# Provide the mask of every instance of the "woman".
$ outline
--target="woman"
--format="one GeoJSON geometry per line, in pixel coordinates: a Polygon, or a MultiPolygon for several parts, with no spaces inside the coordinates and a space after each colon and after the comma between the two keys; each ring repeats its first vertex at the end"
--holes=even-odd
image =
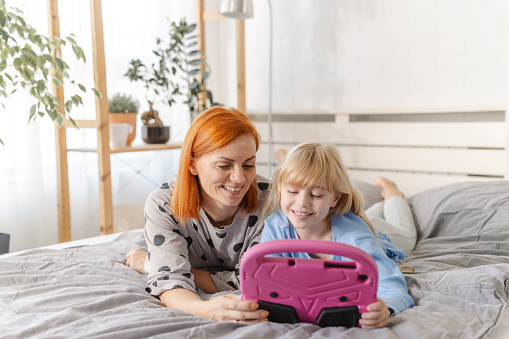
{"type": "Polygon", "coordinates": [[[259,310],[257,303],[241,300],[239,295],[227,294],[203,301],[196,292],[197,288],[207,293],[238,289],[238,268],[243,253],[260,239],[263,223],[261,216],[268,186],[268,181],[256,177],[256,155],[259,145],[259,135],[247,116],[233,108],[215,107],[200,114],[192,123],[183,142],[178,173],[175,180],[164,184],[150,195],[145,206],[145,236],[148,248],[147,259],[140,250],[127,253],[128,265],[138,270],[148,272],[147,291],[160,299],[164,306],[218,321],[232,321],[250,324],[267,320],[268,311],[259,310]],[[144,267],[139,266],[145,260],[144,267]]]}

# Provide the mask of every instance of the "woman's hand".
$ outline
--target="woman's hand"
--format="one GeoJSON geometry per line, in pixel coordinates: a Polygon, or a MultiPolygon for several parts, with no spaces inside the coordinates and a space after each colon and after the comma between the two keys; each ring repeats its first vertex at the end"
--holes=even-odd
{"type": "Polygon", "coordinates": [[[190,314],[207,318],[217,321],[226,322],[240,322],[246,324],[255,324],[263,321],[267,321],[268,311],[258,309],[258,304],[254,302],[241,300],[240,295],[231,294],[227,294],[216,297],[206,301],[202,300],[198,295],[186,289],[173,289],[165,292],[160,295],[161,302],[167,307],[181,310],[190,314]]]}
{"type": "Polygon", "coordinates": [[[208,301],[210,308],[209,310],[210,314],[209,318],[218,321],[230,321],[239,322],[247,324],[253,324],[265,321],[267,321],[268,311],[258,309],[259,305],[255,302],[241,300],[240,295],[230,294],[226,294],[212,299],[208,301]]]}
{"type": "Polygon", "coordinates": [[[378,297],[376,302],[372,303],[373,304],[368,305],[367,310],[368,312],[363,313],[359,322],[363,328],[369,329],[380,328],[384,327],[387,325],[390,315],[388,307],[384,300],[382,298],[378,297]]]}

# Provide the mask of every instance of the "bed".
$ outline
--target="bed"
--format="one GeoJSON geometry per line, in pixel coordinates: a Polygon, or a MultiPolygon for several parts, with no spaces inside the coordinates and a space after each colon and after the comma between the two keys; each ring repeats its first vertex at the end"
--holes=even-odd
{"type": "MultiPolygon", "coordinates": [[[[64,338],[75,337],[98,338],[157,338],[161,337],[184,338],[407,338],[505,338],[508,316],[504,314],[509,295],[509,181],[504,181],[454,183],[424,191],[407,198],[413,211],[418,230],[418,240],[415,250],[407,255],[405,263],[414,267],[415,271],[404,271],[410,294],[417,305],[392,318],[386,328],[374,330],[336,327],[323,328],[306,323],[292,324],[265,323],[250,326],[234,323],[220,323],[163,307],[158,300],[145,291],[145,277],[125,265],[125,252],[135,248],[146,248],[142,230],[138,230],[8,254],[0,256],[0,338],[64,338]]],[[[369,183],[355,182],[369,205],[378,199],[376,188],[369,183]]]]}

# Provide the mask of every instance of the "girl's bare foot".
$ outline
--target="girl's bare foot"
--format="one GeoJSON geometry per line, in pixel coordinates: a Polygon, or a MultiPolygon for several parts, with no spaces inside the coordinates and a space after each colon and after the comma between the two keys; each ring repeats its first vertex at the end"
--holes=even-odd
{"type": "Polygon", "coordinates": [[[144,274],[146,273],[144,269],[144,264],[148,254],[145,252],[139,249],[134,249],[126,254],[126,258],[127,260],[126,264],[127,266],[132,268],[140,273],[144,274]]]}
{"type": "Polygon", "coordinates": [[[375,180],[375,185],[381,189],[382,191],[382,196],[385,200],[393,196],[399,196],[404,197],[404,195],[399,189],[397,185],[392,181],[384,177],[377,177],[375,180]]]}
{"type": "Polygon", "coordinates": [[[275,153],[276,159],[278,164],[280,164],[285,156],[286,156],[287,152],[284,148],[280,148],[275,151],[275,153]]]}

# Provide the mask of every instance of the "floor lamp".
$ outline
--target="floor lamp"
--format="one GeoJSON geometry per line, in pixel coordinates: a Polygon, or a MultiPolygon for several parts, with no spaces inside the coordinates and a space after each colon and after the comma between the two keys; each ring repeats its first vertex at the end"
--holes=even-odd
{"type": "MultiPolygon", "coordinates": [[[[267,0],[269,9],[269,86],[268,109],[267,119],[268,131],[268,172],[270,177],[272,174],[272,111],[272,88],[273,84],[272,77],[272,68],[273,53],[272,49],[273,43],[273,20],[271,0],[267,0]]],[[[253,7],[252,0],[222,0],[220,11],[222,15],[237,19],[247,19],[253,17],[253,7]]]]}

